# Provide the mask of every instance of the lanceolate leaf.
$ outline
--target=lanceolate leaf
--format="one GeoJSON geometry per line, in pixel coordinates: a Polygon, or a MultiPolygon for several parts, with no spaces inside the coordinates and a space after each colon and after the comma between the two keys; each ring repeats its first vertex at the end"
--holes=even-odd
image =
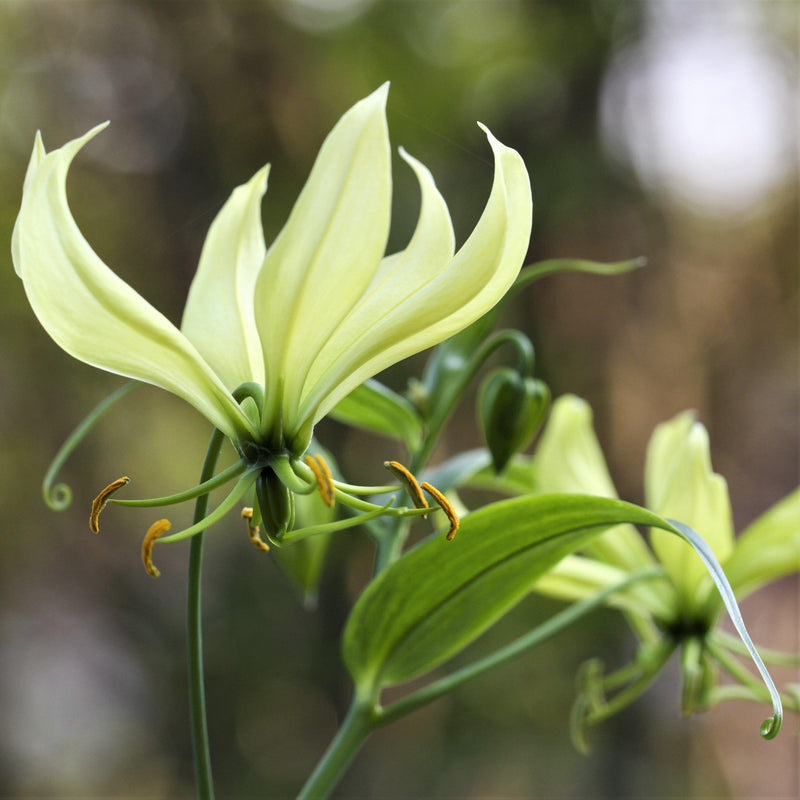
{"type": "MultiPolygon", "coordinates": [[[[439,534],[425,540],[381,573],[363,592],[352,612],[344,633],[343,656],[362,698],[376,698],[382,688],[418,677],[457,653],[514,606],[552,565],[613,525],[628,523],[665,529],[687,540],[697,551],[711,573],[744,643],[752,647],[728,583],[712,552],[692,529],[666,520],[642,508],[618,500],[578,495],[541,495],[516,498],[489,505],[463,519],[457,537],[451,543],[439,534]]],[[[775,715],[762,726],[762,734],[771,738],[780,727],[781,704],[760,659],[756,661],[773,698],[775,715]]]]}
{"type": "Polygon", "coordinates": [[[411,447],[416,447],[422,438],[423,430],[422,419],[413,404],[377,381],[370,379],[350,393],[331,410],[330,416],[341,422],[389,437],[401,439],[411,447]]]}
{"type": "Polygon", "coordinates": [[[469,643],[520,600],[543,573],[564,556],[581,548],[588,540],[612,526],[624,522],[660,527],[670,527],[653,513],[618,500],[576,495],[544,495],[523,497],[492,504],[464,518],[453,543],[436,534],[405,554],[367,587],[352,612],[344,637],[344,658],[360,690],[367,686],[374,689],[408,680],[436,666],[469,643]]]}

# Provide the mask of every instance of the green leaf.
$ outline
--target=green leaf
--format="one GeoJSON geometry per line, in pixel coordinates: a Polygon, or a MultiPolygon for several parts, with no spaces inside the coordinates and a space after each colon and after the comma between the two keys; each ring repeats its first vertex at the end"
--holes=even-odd
{"type": "Polygon", "coordinates": [[[528,592],[534,582],[554,564],[608,528],[623,522],[667,529],[690,543],[705,565],[718,588],[735,627],[766,684],[773,704],[773,714],[761,727],[762,737],[773,738],[781,728],[782,701],[744,625],[733,592],[711,549],[693,529],[673,520],[666,520],[642,508],[618,500],[578,495],[540,495],[515,498],[485,507],[463,519],[457,538],[451,543],[438,533],[417,545],[383,571],[364,591],[351,612],[343,637],[343,656],[362,701],[376,701],[381,688],[403,682],[429,671],[465,647],[515,605],[528,592]]]}
{"type": "Polygon", "coordinates": [[[360,692],[374,692],[387,685],[398,684],[432,669],[467,645],[525,596],[539,577],[564,556],[582,547],[590,538],[621,522],[669,527],[662,519],[643,509],[617,500],[574,495],[539,495],[511,499],[488,506],[464,518],[454,542],[447,542],[443,536],[436,534],[402,556],[367,587],[354,608],[344,634],[344,658],[360,692]]]}
{"type": "Polygon", "coordinates": [[[336,405],[330,413],[333,418],[340,422],[378,434],[402,440],[412,449],[419,445],[423,435],[423,421],[413,404],[376,380],[370,379],[353,391],[336,405]]]}

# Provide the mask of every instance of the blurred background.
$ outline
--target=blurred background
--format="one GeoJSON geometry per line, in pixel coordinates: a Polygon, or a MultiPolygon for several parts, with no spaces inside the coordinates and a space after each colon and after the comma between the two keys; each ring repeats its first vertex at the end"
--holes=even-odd
{"type": "MultiPolygon", "coordinates": [[[[283,0],[272,2],[6,2],[0,4],[0,445],[0,797],[191,797],[192,783],[184,661],[183,613],[188,545],[157,551],[162,578],[153,582],[140,566],[139,543],[154,513],[107,509],[100,537],[87,532],[88,505],[97,490],[122,473],[133,477],[132,497],[165,494],[194,484],[207,443],[208,425],[190,407],[161,391],[141,387],[104,419],[62,472],[75,498],[65,514],[45,508],[39,483],[54,453],[79,419],[122,381],[71,360],[39,328],[11,265],[9,241],[35,130],[52,149],[108,118],[112,126],[83,150],[70,175],[70,205],[86,236],[106,263],[177,324],[209,223],[230,192],[269,160],[273,166],[263,215],[268,242],[281,227],[329,128],[350,105],[390,79],[388,117],[392,140],[429,165],[451,209],[460,242],[478,219],[492,179],[491,157],[476,119],[522,153],[533,179],[535,211],[530,261],[569,256],[611,261],[644,255],[650,265],[620,278],[557,275],[526,290],[504,320],[525,330],[536,344],[538,372],[557,395],[572,391],[589,400],[621,496],[641,502],[645,444],[655,424],[693,407],[710,430],[714,465],[729,481],[737,531],[798,484],[798,362],[797,5],[793,2],[467,1],[283,0]]],[[[765,708],[735,703],[687,721],[679,719],[678,672],[670,669],[641,701],[594,733],[594,753],[584,758],[569,745],[568,722],[575,670],[587,658],[601,655],[612,669],[630,659],[634,644],[620,616],[604,611],[537,650],[372,737],[341,785],[337,797],[399,798],[797,797],[800,787],[795,719],[773,743],[757,736],[765,708]]],[[[330,739],[351,692],[337,649],[341,626],[369,571],[373,550],[361,534],[340,534],[328,553],[316,610],[304,610],[292,586],[270,558],[253,550],[234,514],[208,535],[204,591],[208,703],[218,797],[287,797],[297,790],[330,739]]],[[[758,643],[798,651],[798,582],[790,578],[747,600],[743,611],[758,643]]],[[[383,481],[382,460],[403,455],[394,445],[325,421],[317,431],[352,481],[383,481]]],[[[409,170],[395,158],[395,215],[389,249],[403,248],[416,218],[419,198],[409,170]]],[[[503,642],[554,612],[558,605],[530,597],[490,635],[503,642]]],[[[469,397],[437,455],[480,443],[469,397]]],[[[382,376],[398,390],[425,364],[422,354],[382,376]]],[[[174,525],[188,521],[189,508],[174,513],[174,525]]]]}

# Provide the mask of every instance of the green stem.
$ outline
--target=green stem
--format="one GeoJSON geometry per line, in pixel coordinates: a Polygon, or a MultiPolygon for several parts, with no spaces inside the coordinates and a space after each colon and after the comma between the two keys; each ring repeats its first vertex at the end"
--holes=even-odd
{"type": "MultiPolygon", "coordinates": [[[[199,800],[213,800],[214,794],[207,729],[203,666],[201,598],[201,577],[204,533],[200,532],[192,538],[190,551],[187,612],[187,643],[191,730],[197,794],[199,800]]],[[[210,442],[199,481],[205,482],[213,476],[225,435],[215,428],[210,442]]],[[[197,498],[195,506],[194,523],[198,523],[207,515],[209,495],[205,494],[197,498]]]]}
{"type": "Polygon", "coordinates": [[[446,389],[446,400],[439,406],[427,423],[427,434],[421,447],[414,455],[411,462],[410,471],[415,474],[425,466],[432,453],[440,434],[458,402],[460,401],[467,386],[475,377],[489,357],[498,349],[506,344],[510,344],[517,352],[520,371],[527,375],[532,374],[534,357],[532,345],[527,337],[519,331],[509,329],[495,333],[481,343],[478,348],[446,389]]]}
{"type": "Polygon", "coordinates": [[[365,740],[375,727],[374,712],[372,706],[354,697],[349,712],[323,757],[298,795],[296,800],[324,800],[331,792],[365,740]]]}
{"type": "Polygon", "coordinates": [[[388,527],[377,539],[377,550],[374,571],[375,577],[392,563],[397,560],[400,556],[411,525],[407,519],[394,518],[392,527],[388,527]]]}

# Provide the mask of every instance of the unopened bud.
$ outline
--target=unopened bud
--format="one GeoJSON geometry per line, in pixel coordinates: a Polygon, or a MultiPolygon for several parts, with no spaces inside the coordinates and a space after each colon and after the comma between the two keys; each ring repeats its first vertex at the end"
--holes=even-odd
{"type": "Polygon", "coordinates": [[[295,509],[294,495],[280,480],[276,474],[270,467],[266,467],[260,473],[256,482],[256,493],[262,517],[262,523],[268,536],[278,541],[294,527],[295,509]]]}
{"type": "Polygon", "coordinates": [[[512,368],[504,367],[492,373],[482,386],[479,407],[479,414],[485,440],[491,455],[495,471],[499,473],[505,468],[512,456],[525,448],[539,430],[550,400],[550,391],[545,383],[535,378],[524,377],[512,368]]]}

